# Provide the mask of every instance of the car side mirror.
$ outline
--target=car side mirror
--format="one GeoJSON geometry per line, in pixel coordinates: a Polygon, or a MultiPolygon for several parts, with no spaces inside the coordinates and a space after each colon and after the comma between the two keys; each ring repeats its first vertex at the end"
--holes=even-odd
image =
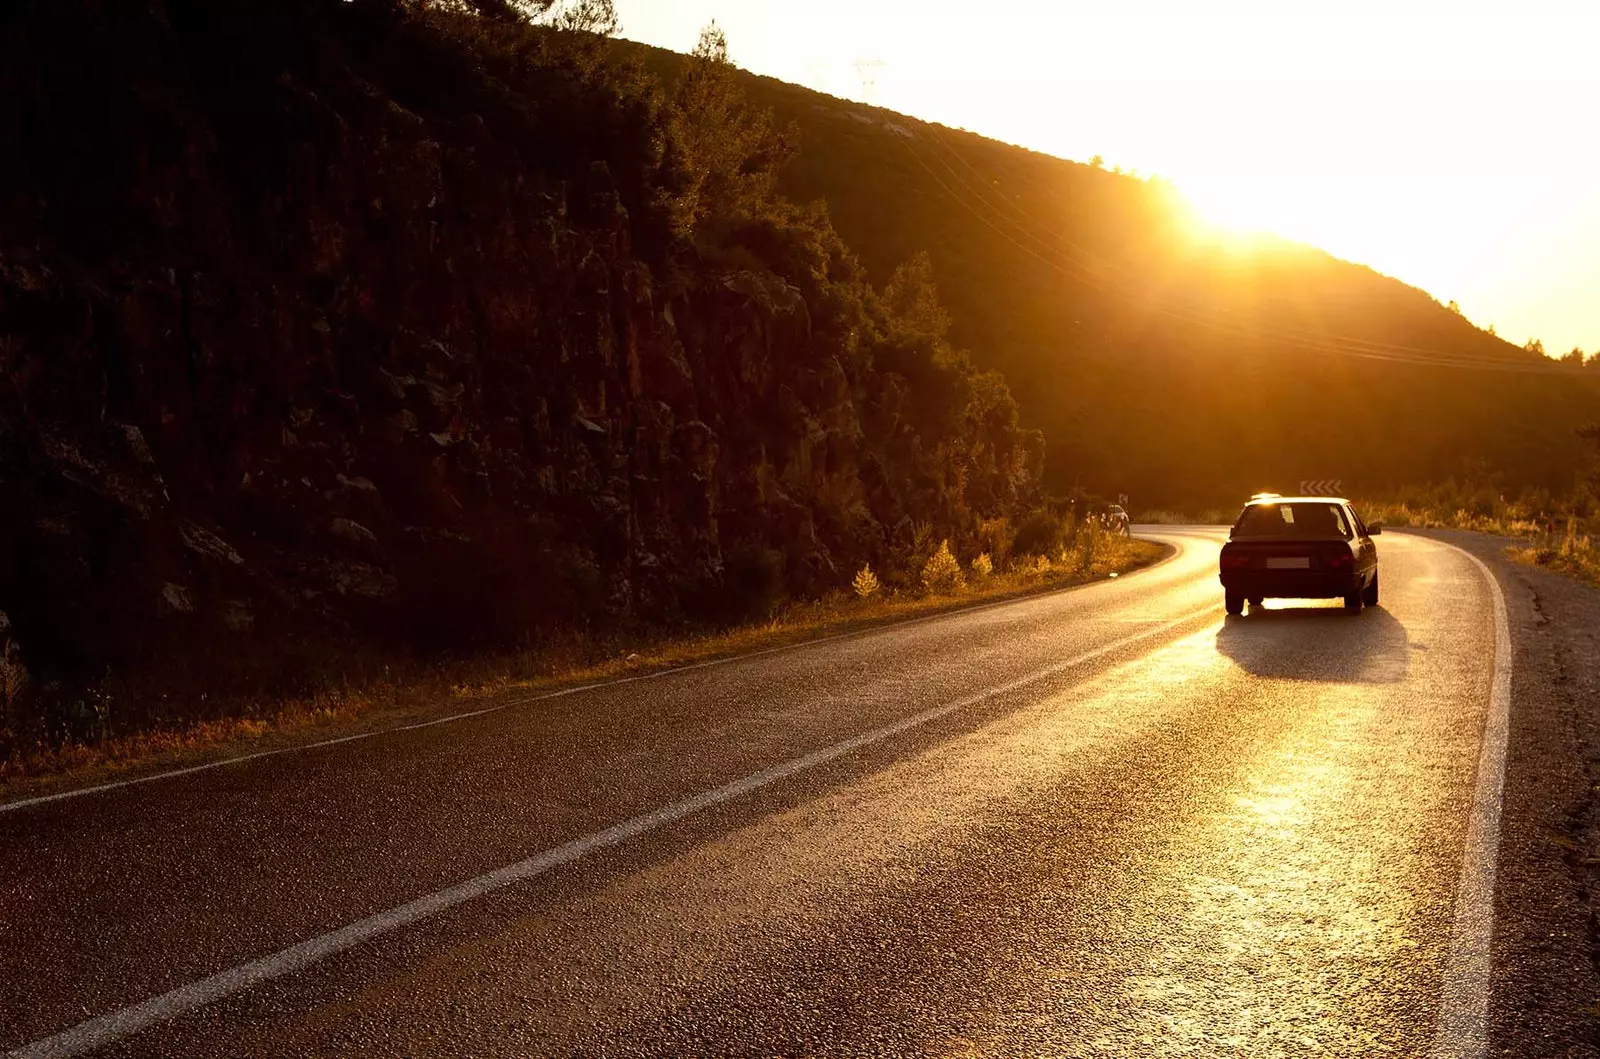
{"type": "Polygon", "coordinates": [[[1372,523],[1367,526],[1368,536],[1377,536],[1382,534],[1382,523],[1372,523]]]}

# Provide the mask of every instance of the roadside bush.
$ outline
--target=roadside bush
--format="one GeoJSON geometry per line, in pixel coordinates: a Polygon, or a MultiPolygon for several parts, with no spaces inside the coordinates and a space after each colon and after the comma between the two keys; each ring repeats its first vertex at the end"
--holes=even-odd
{"type": "Polygon", "coordinates": [[[977,537],[980,551],[991,558],[993,565],[1003,569],[1010,558],[1014,535],[1010,520],[1003,516],[981,520],[977,537]]]}
{"type": "Polygon", "coordinates": [[[974,580],[986,580],[993,574],[993,564],[988,554],[984,552],[979,554],[972,562],[970,566],[970,573],[974,580]]]}
{"type": "Polygon", "coordinates": [[[853,590],[858,599],[867,600],[879,594],[881,587],[880,581],[869,565],[864,565],[855,577],[852,583],[853,590]]]}
{"type": "Polygon", "coordinates": [[[725,558],[723,584],[728,616],[735,619],[771,616],[784,601],[785,560],[781,552],[755,544],[746,543],[731,549],[725,558]]]}
{"type": "Polygon", "coordinates": [[[1037,510],[1026,517],[1019,526],[1011,546],[1012,552],[1019,556],[1047,556],[1058,551],[1063,543],[1064,528],[1059,518],[1045,510],[1037,510]]]}
{"type": "Polygon", "coordinates": [[[923,567],[922,580],[926,590],[935,593],[948,593],[960,590],[964,585],[964,577],[959,563],[951,551],[948,540],[943,540],[937,550],[923,567]]]}

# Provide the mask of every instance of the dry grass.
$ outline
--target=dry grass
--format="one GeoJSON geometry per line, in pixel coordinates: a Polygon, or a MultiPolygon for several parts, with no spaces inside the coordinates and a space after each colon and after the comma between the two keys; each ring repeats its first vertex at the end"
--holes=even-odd
{"type": "Polygon", "coordinates": [[[1515,562],[1546,568],[1574,577],[1593,585],[1600,586],[1600,548],[1589,535],[1579,533],[1576,519],[1569,519],[1564,532],[1558,537],[1549,534],[1536,539],[1525,546],[1511,546],[1506,549],[1507,555],[1515,562]]]}
{"type": "Polygon", "coordinates": [[[1368,522],[1381,522],[1384,526],[1461,529],[1501,536],[1520,537],[1548,536],[1552,530],[1552,520],[1527,511],[1515,504],[1496,505],[1486,511],[1480,508],[1454,507],[1418,504],[1373,502],[1355,504],[1356,508],[1368,522]]]}
{"type": "Polygon", "coordinates": [[[1237,515],[1237,510],[1229,512],[1219,509],[1205,509],[1194,513],[1164,509],[1152,509],[1139,512],[1131,518],[1132,523],[1146,525],[1227,525],[1232,523],[1237,515]]]}
{"type": "Polygon", "coordinates": [[[1155,561],[1164,551],[1159,545],[1096,533],[1086,536],[1086,544],[1042,564],[1018,564],[1015,570],[970,579],[957,592],[882,594],[863,599],[841,592],[817,601],[791,605],[769,621],[704,635],[592,641],[579,638],[530,650],[402,669],[376,662],[368,670],[389,675],[357,684],[344,682],[309,697],[266,703],[240,703],[234,716],[151,731],[115,735],[93,743],[35,747],[0,763],[0,797],[25,796],[353,733],[378,730],[412,721],[490,705],[498,698],[654,671],[806,641],[823,634],[844,632],[1002,599],[1063,588],[1124,573],[1155,561]]]}
{"type": "Polygon", "coordinates": [[[1557,516],[1518,502],[1479,503],[1473,507],[1383,503],[1358,505],[1369,520],[1380,520],[1387,526],[1460,529],[1505,537],[1519,538],[1525,543],[1510,545],[1505,550],[1508,557],[1521,564],[1546,568],[1600,587],[1600,548],[1591,535],[1595,519],[1583,520],[1574,515],[1557,516]]]}

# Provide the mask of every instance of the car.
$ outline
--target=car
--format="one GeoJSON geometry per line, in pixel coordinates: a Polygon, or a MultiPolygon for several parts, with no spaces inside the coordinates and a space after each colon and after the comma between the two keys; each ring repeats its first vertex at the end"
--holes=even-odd
{"type": "Polygon", "coordinates": [[[1114,504],[1108,506],[1103,517],[1103,525],[1112,532],[1124,537],[1129,536],[1129,529],[1130,519],[1124,508],[1114,504]]]}
{"type": "Polygon", "coordinates": [[[1347,612],[1356,613],[1379,602],[1378,552],[1372,538],[1381,534],[1381,523],[1365,524],[1347,500],[1338,497],[1257,495],[1246,504],[1232,528],[1221,553],[1219,574],[1224,590],[1226,611],[1231,615],[1243,614],[1247,600],[1254,610],[1267,598],[1342,598],[1347,612]]]}

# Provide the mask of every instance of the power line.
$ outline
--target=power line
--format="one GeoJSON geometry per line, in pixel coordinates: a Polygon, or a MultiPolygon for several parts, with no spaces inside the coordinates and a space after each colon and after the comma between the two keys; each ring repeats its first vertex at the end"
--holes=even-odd
{"type": "MultiPolygon", "coordinates": [[[[1293,326],[1280,324],[1275,326],[1273,332],[1260,332],[1265,337],[1283,338],[1293,335],[1314,341],[1324,341],[1330,337],[1347,344],[1383,351],[1416,353],[1431,356],[1442,356],[1465,362],[1476,362],[1480,359],[1477,355],[1454,353],[1382,342],[1350,336],[1328,336],[1324,333],[1293,326]]],[[[1041,222],[1017,203],[1008,203],[1012,209],[1030,223],[1070,246],[1088,254],[1092,253],[1041,222]]],[[[938,130],[938,126],[927,126],[935,130],[932,137],[981,181],[982,176],[938,130]]],[[[1491,358],[1481,358],[1488,364],[1501,365],[1508,362],[1491,358]]],[[[1124,297],[1137,298],[1137,294],[1124,291],[1124,297]]],[[[1014,226],[1021,230],[1023,226],[1012,220],[1014,226]]],[[[1189,308],[1194,311],[1192,302],[1189,308]]]]}
{"type": "MultiPolygon", "coordinates": [[[[1509,365],[1523,371],[1565,374],[1573,369],[1553,365],[1518,365],[1511,361],[1478,355],[1401,345],[1350,336],[1333,336],[1290,325],[1277,325],[1270,331],[1251,330],[1232,323],[1224,325],[1253,336],[1291,342],[1308,342],[1325,346],[1330,342],[1343,346],[1357,347],[1373,352],[1387,352],[1418,355],[1433,363],[1503,370],[1509,365]]],[[[980,181],[983,177],[938,131],[938,126],[924,126],[934,130],[932,138],[958,159],[980,181]]],[[[1012,202],[1012,209],[1039,228],[1086,253],[1091,253],[1042,223],[1021,207],[1012,202]]],[[[935,157],[965,186],[992,207],[994,203],[951,170],[941,157],[935,157]]],[[[1042,246],[1047,245],[1016,221],[1007,221],[1042,246]]],[[[1120,295],[1131,300],[1139,300],[1139,295],[1128,291],[1117,291],[1120,295]]],[[[1222,325],[1214,315],[1204,322],[1222,325]]],[[[1191,319],[1201,320],[1190,304],[1191,319]]],[[[1055,250],[1072,261],[1071,255],[1055,250]]]]}
{"type": "MultiPolygon", "coordinates": [[[[1570,374],[1575,368],[1553,363],[1541,364],[1522,364],[1485,354],[1453,352],[1349,336],[1331,335],[1292,325],[1278,324],[1270,331],[1257,331],[1243,328],[1242,333],[1282,341],[1302,341],[1325,344],[1330,340],[1342,346],[1352,346],[1375,352],[1410,354],[1428,358],[1428,362],[1449,366],[1483,368],[1489,370],[1515,370],[1525,373],[1570,374]]],[[[980,181],[984,178],[950,141],[942,127],[923,123],[931,133],[930,139],[946,150],[980,181]]],[[[1034,226],[1086,254],[1092,253],[1043,223],[1016,202],[1007,202],[1011,209],[1034,226]]],[[[992,201],[962,180],[962,184],[972,190],[992,206],[992,201]]],[[[1140,297],[1131,292],[1120,292],[1125,297],[1136,300],[1140,297]]],[[[1025,230],[1021,224],[1008,220],[1017,230],[1025,230]]],[[[1190,302],[1190,314],[1195,315],[1195,306],[1190,302]]],[[[1034,241],[1044,245],[1042,241],[1028,232],[1034,241]]],[[[1240,328],[1236,323],[1229,327],[1240,328]]]]}
{"type": "MultiPolygon", "coordinates": [[[[1471,355],[1421,347],[1410,347],[1347,336],[1325,335],[1299,328],[1265,331],[1158,304],[1136,294],[1106,284],[1096,268],[1043,241],[1030,229],[1002,215],[992,202],[954,171],[930,144],[930,153],[953,179],[968,190],[1005,222],[1049,253],[1060,257],[1080,271],[1070,271],[1059,262],[1018,241],[948,184],[911,145],[907,137],[897,136],[916,162],[946,194],[1013,246],[1068,278],[1100,294],[1138,303],[1148,309],[1181,322],[1228,332],[1242,338],[1279,343],[1294,348],[1361,359],[1423,367],[1446,367],[1525,374],[1572,375],[1577,369],[1558,364],[1540,365],[1479,358],[1471,355]]],[[[946,147],[976,176],[982,176],[952,148],[946,147]]],[[[1022,207],[1012,205],[1024,218],[1033,219],[1022,207]]],[[[1058,233],[1050,233],[1070,245],[1076,246],[1058,233]]],[[[925,130],[935,127],[918,122],[925,130]]]]}

